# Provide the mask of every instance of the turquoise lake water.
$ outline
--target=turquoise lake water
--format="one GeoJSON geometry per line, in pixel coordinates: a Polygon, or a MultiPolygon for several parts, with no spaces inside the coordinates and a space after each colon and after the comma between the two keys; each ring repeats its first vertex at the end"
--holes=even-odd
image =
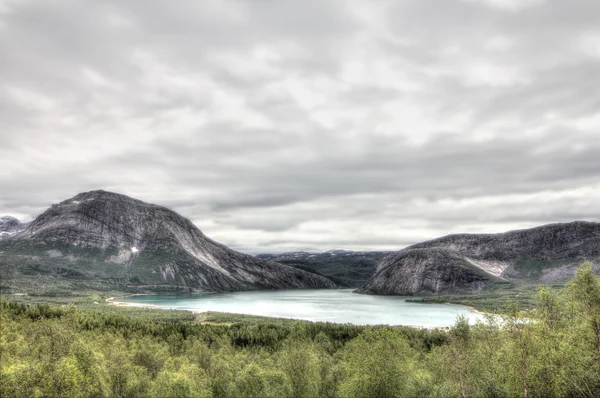
{"type": "Polygon", "coordinates": [[[445,304],[422,304],[405,302],[411,297],[363,295],[352,293],[352,289],[322,289],[317,290],[291,290],[193,294],[169,295],[150,295],[126,297],[117,301],[154,306],[161,308],[191,310],[198,312],[212,311],[316,321],[365,325],[385,324],[392,325],[408,325],[429,327],[444,326],[451,326],[459,315],[465,315],[472,323],[482,316],[464,306],[445,304]]]}

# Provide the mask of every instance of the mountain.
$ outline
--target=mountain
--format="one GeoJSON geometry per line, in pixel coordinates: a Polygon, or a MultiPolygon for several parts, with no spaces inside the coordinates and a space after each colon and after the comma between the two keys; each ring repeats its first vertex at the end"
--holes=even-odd
{"type": "Polygon", "coordinates": [[[20,221],[17,219],[13,217],[9,216],[2,216],[4,217],[0,217],[0,231],[8,231],[8,232],[16,230],[22,225],[20,221]]]}
{"type": "Polygon", "coordinates": [[[359,287],[363,285],[373,273],[377,262],[391,253],[389,252],[358,252],[342,250],[331,250],[323,253],[297,252],[293,252],[277,254],[261,254],[257,255],[258,258],[277,262],[326,276],[340,286],[347,287],[359,287]]]}
{"type": "Polygon", "coordinates": [[[13,289],[23,285],[42,287],[52,285],[60,289],[81,288],[116,288],[190,291],[195,290],[228,291],[297,288],[332,288],[336,285],[325,277],[237,252],[206,237],[192,222],[167,208],[147,203],[119,194],[103,191],[93,191],[80,194],[52,206],[23,229],[0,241],[0,277],[3,289],[13,289]]]}
{"type": "Polygon", "coordinates": [[[18,219],[10,216],[4,216],[0,218],[0,239],[6,238],[15,234],[24,228],[26,224],[22,224],[18,219]]]}
{"type": "Polygon", "coordinates": [[[600,223],[588,222],[574,222],[561,224],[552,224],[530,229],[520,230],[497,234],[466,234],[452,235],[417,244],[394,253],[376,263],[374,275],[357,291],[361,293],[392,295],[418,295],[460,293],[480,290],[493,283],[518,279],[522,280],[543,282],[567,279],[573,275],[576,267],[587,259],[598,262],[600,258],[600,223]]]}

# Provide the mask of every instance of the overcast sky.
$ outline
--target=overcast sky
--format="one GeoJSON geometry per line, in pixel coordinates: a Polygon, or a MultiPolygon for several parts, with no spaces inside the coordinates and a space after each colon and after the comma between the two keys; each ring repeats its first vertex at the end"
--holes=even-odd
{"type": "Polygon", "coordinates": [[[412,243],[454,232],[491,232],[575,220],[598,220],[600,213],[600,0],[397,0],[387,1],[271,0],[217,1],[75,0],[0,0],[0,212],[29,221],[52,204],[84,191],[103,188],[169,207],[195,222],[209,236],[238,250],[250,253],[334,249],[399,249],[412,243]]]}

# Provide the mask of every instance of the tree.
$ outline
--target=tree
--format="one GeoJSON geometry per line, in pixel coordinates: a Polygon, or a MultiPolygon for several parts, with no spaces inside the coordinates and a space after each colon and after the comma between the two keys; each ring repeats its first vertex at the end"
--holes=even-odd
{"type": "Polygon", "coordinates": [[[372,328],[365,331],[345,347],[342,366],[344,375],[339,388],[339,395],[343,397],[361,397],[368,398],[391,397],[409,397],[414,396],[414,387],[412,380],[415,355],[404,336],[388,329],[378,328],[372,328]]]}
{"type": "Polygon", "coordinates": [[[266,369],[256,364],[251,363],[245,367],[236,379],[234,396],[240,397],[257,398],[286,398],[292,396],[292,384],[288,376],[281,371],[274,369],[266,369]]]}
{"type": "Polygon", "coordinates": [[[573,298],[579,305],[579,315],[589,327],[593,335],[593,344],[596,352],[598,364],[600,361],[600,278],[594,274],[591,262],[586,262],[576,273],[575,277],[568,286],[573,298]]]}
{"type": "Polygon", "coordinates": [[[318,396],[320,381],[319,360],[312,342],[305,339],[295,337],[287,340],[283,348],[280,352],[278,356],[277,362],[281,369],[290,379],[292,387],[292,398],[310,398],[318,396]]]}
{"type": "Polygon", "coordinates": [[[175,357],[168,360],[164,367],[157,375],[150,388],[149,395],[153,397],[194,398],[208,398],[212,397],[212,392],[210,388],[208,377],[205,371],[195,364],[190,363],[187,358],[175,357]]]}

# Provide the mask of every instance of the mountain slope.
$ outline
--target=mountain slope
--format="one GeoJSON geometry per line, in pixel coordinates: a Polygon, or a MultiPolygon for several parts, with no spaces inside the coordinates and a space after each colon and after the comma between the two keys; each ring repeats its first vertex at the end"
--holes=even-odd
{"type": "Polygon", "coordinates": [[[498,234],[468,234],[452,235],[417,244],[390,255],[377,263],[373,276],[358,291],[362,293],[379,294],[414,295],[457,293],[476,291],[501,280],[522,279],[532,281],[547,281],[567,278],[573,275],[575,267],[587,259],[598,261],[600,257],[600,223],[584,222],[574,222],[563,224],[552,224],[530,229],[514,231],[498,234]]]}
{"type": "Polygon", "coordinates": [[[14,286],[25,274],[48,280],[90,286],[122,286],[137,288],[226,291],[293,288],[328,288],[336,286],[327,278],[280,264],[255,258],[232,250],[208,238],[190,221],[167,208],[143,202],[123,195],[102,191],[93,191],[80,194],[51,207],[32,222],[23,230],[0,242],[0,271],[4,285],[14,286]]]}
{"type": "Polygon", "coordinates": [[[391,253],[389,252],[361,252],[334,250],[320,253],[300,252],[295,252],[276,254],[261,254],[256,256],[259,258],[274,261],[323,275],[331,279],[338,285],[348,287],[359,287],[363,285],[373,273],[377,262],[391,253]]]}

